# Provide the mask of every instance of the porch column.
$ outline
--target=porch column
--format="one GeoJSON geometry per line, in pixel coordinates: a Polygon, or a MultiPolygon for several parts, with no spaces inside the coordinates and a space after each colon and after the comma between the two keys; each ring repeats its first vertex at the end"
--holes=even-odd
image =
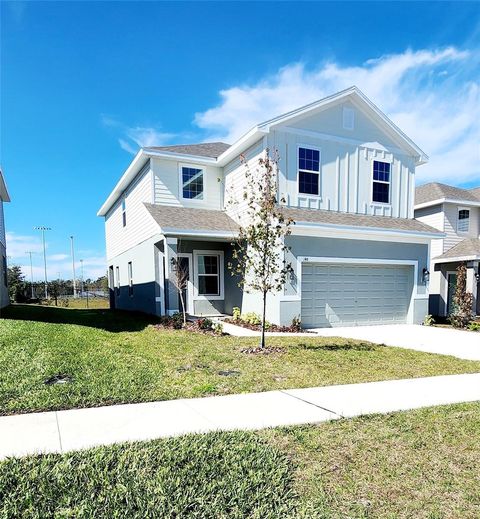
{"type": "Polygon", "coordinates": [[[179,311],[178,298],[178,292],[172,280],[175,275],[172,264],[172,259],[177,257],[177,245],[178,243],[177,238],[166,237],[165,242],[165,259],[166,297],[167,314],[170,315],[179,311]]]}

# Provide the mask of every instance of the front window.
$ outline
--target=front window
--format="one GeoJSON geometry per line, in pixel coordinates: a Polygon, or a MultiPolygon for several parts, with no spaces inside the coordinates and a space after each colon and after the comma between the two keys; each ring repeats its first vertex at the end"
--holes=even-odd
{"type": "Polygon", "coordinates": [[[181,170],[182,194],[183,198],[188,199],[199,200],[203,200],[204,194],[204,186],[203,169],[196,168],[190,167],[182,167],[181,170]]]}
{"type": "Polygon", "coordinates": [[[320,154],[319,150],[300,147],[298,154],[298,168],[299,172],[298,177],[299,186],[298,184],[299,193],[303,194],[318,195],[319,193],[320,158],[320,154]]]}
{"type": "Polygon", "coordinates": [[[197,256],[198,289],[198,294],[205,296],[220,296],[220,259],[219,255],[207,255],[202,254],[197,256]]]}
{"type": "Polygon", "coordinates": [[[122,219],[123,227],[125,227],[127,222],[126,221],[126,204],[125,197],[122,201],[122,219]]]}
{"type": "Polygon", "coordinates": [[[116,291],[117,295],[120,295],[120,271],[118,265],[116,268],[116,291]]]}
{"type": "Polygon", "coordinates": [[[386,162],[374,161],[373,164],[373,179],[372,200],[373,202],[389,204],[390,202],[390,180],[391,164],[386,162]]]}
{"type": "Polygon", "coordinates": [[[133,296],[133,271],[132,262],[128,262],[128,269],[129,287],[129,296],[133,296]]]}
{"type": "Polygon", "coordinates": [[[469,225],[470,211],[467,209],[460,209],[458,213],[458,217],[457,230],[458,232],[467,233],[469,232],[469,225]]]}

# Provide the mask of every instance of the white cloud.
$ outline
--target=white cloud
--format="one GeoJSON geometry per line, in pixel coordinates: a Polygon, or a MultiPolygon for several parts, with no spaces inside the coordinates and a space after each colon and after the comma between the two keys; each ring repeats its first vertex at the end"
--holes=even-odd
{"type": "Polygon", "coordinates": [[[437,180],[458,183],[480,180],[480,85],[478,76],[479,52],[467,52],[450,47],[446,49],[410,51],[369,60],[358,67],[329,62],[310,69],[303,63],[288,64],[273,75],[259,80],[256,84],[236,86],[220,91],[220,104],[195,116],[195,123],[208,134],[208,139],[233,142],[254,125],[272,117],[326,96],[355,84],[418,144],[430,157],[430,163],[417,169],[417,181],[437,180]]]}
{"type": "Polygon", "coordinates": [[[120,147],[129,153],[136,154],[140,147],[157,146],[161,146],[167,144],[176,138],[176,134],[163,132],[158,128],[151,126],[129,126],[114,118],[106,114],[101,114],[101,123],[106,127],[112,128],[121,133],[123,135],[118,140],[120,147]]]}
{"type": "Polygon", "coordinates": [[[36,254],[42,252],[43,250],[42,244],[39,237],[35,236],[19,235],[13,232],[6,232],[7,249],[7,253],[9,257],[13,259],[24,258],[28,256],[27,252],[30,251],[36,254]]]}

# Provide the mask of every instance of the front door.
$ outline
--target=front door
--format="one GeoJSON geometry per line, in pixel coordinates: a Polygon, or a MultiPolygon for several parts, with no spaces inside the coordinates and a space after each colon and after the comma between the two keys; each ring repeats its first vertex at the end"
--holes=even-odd
{"type": "MultiPolygon", "coordinates": [[[[178,254],[177,256],[180,268],[185,277],[185,282],[182,291],[183,300],[185,305],[186,312],[189,314],[193,314],[192,272],[192,254],[182,253],[184,254],[178,254]]],[[[180,294],[178,303],[180,312],[182,311],[182,307],[180,298],[180,294]]]]}
{"type": "Polygon", "coordinates": [[[447,302],[447,315],[451,314],[453,310],[453,301],[455,293],[457,282],[457,274],[455,273],[448,273],[448,277],[447,279],[448,283],[447,302]]]}

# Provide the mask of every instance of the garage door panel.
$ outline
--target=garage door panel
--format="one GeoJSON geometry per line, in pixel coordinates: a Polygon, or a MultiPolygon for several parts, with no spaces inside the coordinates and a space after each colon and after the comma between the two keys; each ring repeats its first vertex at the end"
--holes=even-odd
{"type": "Polygon", "coordinates": [[[304,264],[302,271],[302,322],[305,327],[326,327],[406,322],[413,282],[413,267],[405,266],[356,265],[304,264]]]}

